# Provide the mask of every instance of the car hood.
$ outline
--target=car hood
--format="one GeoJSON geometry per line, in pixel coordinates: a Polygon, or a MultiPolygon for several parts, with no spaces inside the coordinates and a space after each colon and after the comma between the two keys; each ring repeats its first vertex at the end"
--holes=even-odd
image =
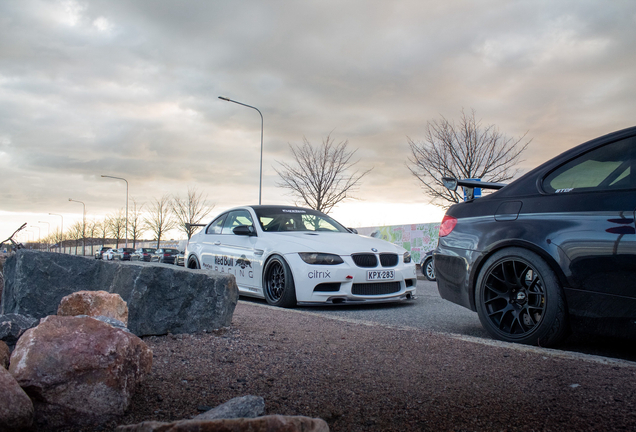
{"type": "Polygon", "coordinates": [[[406,250],[387,241],[370,237],[360,235],[344,233],[318,232],[282,232],[280,233],[266,233],[267,239],[272,241],[283,253],[304,252],[315,252],[334,253],[340,255],[349,255],[353,253],[392,253],[403,254],[406,250]]]}

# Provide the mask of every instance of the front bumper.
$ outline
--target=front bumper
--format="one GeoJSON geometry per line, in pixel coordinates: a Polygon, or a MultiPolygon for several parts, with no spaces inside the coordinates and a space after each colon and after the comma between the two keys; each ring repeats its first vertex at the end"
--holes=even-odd
{"type": "Polygon", "coordinates": [[[414,299],[417,282],[416,266],[413,262],[405,264],[400,261],[397,266],[391,267],[363,268],[356,266],[350,257],[343,256],[344,263],[336,265],[311,265],[304,262],[297,253],[284,256],[293,272],[297,300],[298,304],[346,304],[380,303],[400,301],[414,299]],[[394,270],[394,277],[390,280],[367,281],[367,271],[394,270]]]}

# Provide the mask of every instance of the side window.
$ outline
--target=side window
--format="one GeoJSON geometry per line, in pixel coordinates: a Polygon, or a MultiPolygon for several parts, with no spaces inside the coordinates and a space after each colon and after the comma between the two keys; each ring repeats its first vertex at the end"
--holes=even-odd
{"type": "Polygon", "coordinates": [[[631,174],[631,169],[634,164],[634,154],[636,147],[636,138],[632,137],[603,146],[586,153],[566,163],[549,174],[543,181],[543,189],[549,193],[557,193],[583,191],[599,191],[635,188],[636,184],[635,178],[631,174]]]}
{"type": "Polygon", "coordinates": [[[227,215],[228,214],[223,214],[212,222],[208,227],[206,230],[206,234],[221,234],[222,230],[223,224],[227,215]]]}
{"type": "Polygon", "coordinates": [[[222,234],[233,234],[232,229],[238,226],[245,225],[254,225],[250,213],[246,210],[237,210],[229,213],[227,217],[223,226],[222,234]]]}

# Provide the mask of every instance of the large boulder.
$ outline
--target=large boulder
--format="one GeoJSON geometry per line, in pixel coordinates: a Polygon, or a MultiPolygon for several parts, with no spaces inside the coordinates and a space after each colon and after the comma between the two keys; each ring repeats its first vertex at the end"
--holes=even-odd
{"type": "Polygon", "coordinates": [[[246,395],[248,396],[237,397],[230,400],[221,405],[209,410],[204,413],[194,417],[194,420],[209,420],[218,419],[241,418],[254,418],[263,414],[265,406],[264,400],[261,396],[246,395]]]}
{"type": "Polygon", "coordinates": [[[135,425],[117,426],[116,432],[239,432],[329,432],[329,427],[323,419],[300,416],[269,415],[256,418],[220,419],[216,420],[185,420],[169,423],[151,421],[143,422],[135,425]]]}
{"type": "Polygon", "coordinates": [[[120,321],[126,326],[128,322],[128,307],[119,294],[115,294],[99,290],[101,291],[78,291],[62,298],[58,307],[57,315],[64,316],[71,316],[86,315],[94,317],[102,316],[120,321]]]}
{"type": "Polygon", "coordinates": [[[36,422],[41,429],[73,425],[98,425],[116,419],[126,411],[137,386],[150,371],[152,363],[152,352],[138,337],[90,317],[72,317],[50,316],[41,320],[38,326],[27,331],[19,340],[11,356],[9,371],[33,401],[36,422]]]}
{"type": "Polygon", "coordinates": [[[119,294],[129,307],[128,328],[138,336],[202,332],[229,326],[238,298],[238,291],[234,276],[207,270],[191,270],[179,266],[149,263],[125,262],[110,262],[63,254],[33,251],[22,249],[6,260],[4,271],[5,285],[0,313],[18,313],[38,318],[56,314],[58,306],[63,297],[78,291],[105,291],[119,294]]]}
{"type": "Polygon", "coordinates": [[[1,341],[0,342],[0,368],[7,369],[8,369],[9,365],[10,355],[10,350],[8,346],[5,342],[1,341]]]}
{"type": "Polygon", "coordinates": [[[34,416],[34,408],[30,399],[10,373],[4,368],[0,366],[0,431],[18,431],[26,429],[32,425],[34,416]]]}
{"type": "Polygon", "coordinates": [[[0,315],[0,339],[6,343],[11,347],[15,345],[20,336],[27,330],[37,325],[39,321],[39,319],[34,318],[18,314],[10,313],[5,315],[0,315]]]}

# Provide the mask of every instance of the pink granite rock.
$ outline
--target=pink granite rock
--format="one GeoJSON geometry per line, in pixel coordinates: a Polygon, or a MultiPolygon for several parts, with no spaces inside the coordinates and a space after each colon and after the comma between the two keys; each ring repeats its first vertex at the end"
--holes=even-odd
{"type": "Polygon", "coordinates": [[[69,316],[86,315],[94,317],[103,316],[121,321],[124,325],[128,326],[128,308],[126,303],[119,294],[111,293],[104,291],[78,291],[62,298],[58,307],[57,315],[64,316],[69,316]]]}
{"type": "Polygon", "coordinates": [[[5,342],[0,340],[0,367],[5,368],[3,369],[8,369],[9,365],[10,354],[10,350],[8,346],[5,342]]]}
{"type": "Polygon", "coordinates": [[[10,373],[4,368],[0,368],[0,431],[18,431],[26,429],[32,425],[34,414],[34,410],[32,402],[10,373]]]}
{"type": "Polygon", "coordinates": [[[235,432],[329,432],[329,427],[323,419],[298,416],[269,415],[255,418],[222,419],[216,420],[185,420],[169,423],[150,421],[134,425],[121,426],[117,427],[116,432],[235,432]]]}
{"type": "Polygon", "coordinates": [[[71,425],[96,425],[115,419],[124,413],[139,382],[150,372],[152,363],[152,352],[138,337],[90,317],[47,316],[38,326],[25,332],[19,340],[11,356],[10,372],[33,401],[36,422],[41,429],[71,425]]]}

